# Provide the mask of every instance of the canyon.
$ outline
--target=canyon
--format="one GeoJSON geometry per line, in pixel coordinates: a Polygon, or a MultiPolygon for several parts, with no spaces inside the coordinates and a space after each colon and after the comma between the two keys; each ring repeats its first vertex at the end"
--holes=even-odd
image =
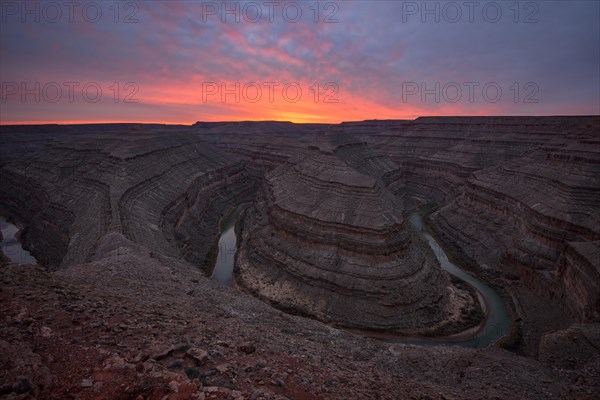
{"type": "Polygon", "coordinates": [[[600,116],[578,117],[423,117],[412,120],[370,120],[333,125],[280,122],[199,122],[193,125],[128,124],[0,126],[0,216],[22,228],[17,237],[39,264],[26,268],[0,255],[1,348],[6,357],[0,364],[0,394],[9,398],[117,398],[278,399],[417,398],[427,399],[496,398],[596,398],[600,386],[600,116]],[[456,265],[497,291],[510,317],[510,331],[493,345],[479,350],[441,345],[425,346],[376,339],[378,335],[394,337],[443,337],[476,328],[483,322],[486,306],[471,286],[443,271],[433,252],[409,220],[418,210],[427,228],[456,265]],[[232,288],[210,279],[219,251],[220,228],[234,214],[237,241],[232,288]]]}
{"type": "Polygon", "coordinates": [[[443,329],[440,325],[450,319],[460,319],[459,312],[469,313],[477,301],[453,285],[439,267],[429,248],[404,219],[402,202],[385,188],[384,182],[359,172],[335,155],[335,147],[324,146],[311,152],[300,161],[286,163],[268,173],[244,222],[243,242],[237,261],[237,283],[282,308],[347,327],[409,334],[443,329]]]}

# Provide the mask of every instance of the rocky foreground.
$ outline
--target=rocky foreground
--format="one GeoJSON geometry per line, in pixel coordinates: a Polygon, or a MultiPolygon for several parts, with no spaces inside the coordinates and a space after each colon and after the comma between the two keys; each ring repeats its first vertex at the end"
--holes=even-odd
{"type": "MultiPolygon", "coordinates": [[[[0,257],[0,397],[14,399],[361,399],[365,398],[394,399],[596,399],[600,390],[600,279],[598,221],[600,206],[600,117],[496,117],[492,118],[423,118],[413,121],[368,121],[335,126],[280,123],[201,123],[192,127],[153,125],[85,125],[0,128],[0,213],[23,228],[19,238],[43,266],[20,266],[0,257]],[[265,272],[278,251],[285,253],[286,244],[278,234],[297,226],[284,240],[297,244],[298,237],[322,237],[325,244],[334,232],[342,261],[376,260],[377,235],[357,235],[373,208],[357,208],[350,218],[337,221],[338,204],[312,210],[302,207],[315,199],[327,206],[327,191],[335,188],[341,198],[353,192],[322,177],[332,168],[314,169],[320,162],[366,182],[362,197],[393,213],[378,228],[396,230],[394,237],[411,237],[403,225],[414,206],[427,202],[433,210],[428,224],[458,264],[499,290],[513,316],[513,333],[500,346],[477,350],[458,347],[393,344],[357,336],[311,319],[286,314],[244,291],[222,286],[207,278],[213,264],[221,219],[238,204],[248,205],[242,231],[244,242],[261,241],[241,248],[265,272]],[[288,180],[297,179],[298,196],[285,197],[288,180]],[[315,219],[338,223],[333,229],[315,226],[315,219]],[[345,247],[344,233],[352,232],[345,247]]],[[[302,255],[297,271],[309,294],[322,271],[306,269],[310,259],[302,255]]],[[[359,318],[341,306],[340,319],[359,318]]],[[[386,302],[394,291],[372,291],[386,302]]],[[[341,273],[334,282],[347,282],[341,273]]],[[[385,324],[383,316],[373,324],[385,324]]],[[[410,241],[400,240],[398,249],[410,241]]]]}
{"type": "Polygon", "coordinates": [[[146,249],[131,246],[124,238],[114,238],[121,246],[109,251],[103,259],[79,265],[57,273],[50,273],[38,267],[11,265],[2,267],[0,301],[2,309],[0,339],[2,382],[0,393],[7,399],[427,399],[594,399],[600,386],[600,363],[594,343],[600,341],[600,330],[576,327],[545,337],[539,360],[522,357],[498,348],[478,350],[456,347],[422,347],[387,343],[359,337],[314,321],[285,314],[250,296],[208,280],[197,268],[177,260],[154,255],[146,249]]]}

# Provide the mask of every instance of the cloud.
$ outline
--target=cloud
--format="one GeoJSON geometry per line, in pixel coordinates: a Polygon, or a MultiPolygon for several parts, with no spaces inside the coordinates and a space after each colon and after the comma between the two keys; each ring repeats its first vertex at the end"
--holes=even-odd
{"type": "MultiPolygon", "coordinates": [[[[28,14],[24,24],[19,13],[8,15],[3,8],[0,59],[4,103],[0,122],[96,120],[165,121],[191,123],[197,120],[242,119],[285,119],[334,122],[351,119],[376,118],[408,118],[420,115],[516,114],[600,113],[599,3],[595,2],[480,2],[470,15],[463,2],[404,2],[281,2],[269,16],[264,2],[225,2],[154,1],[133,3],[137,8],[119,2],[118,15],[109,3],[96,3],[103,11],[98,22],[88,22],[79,9],[71,23],[64,12],[61,20],[52,23],[42,14],[38,23],[28,14]],[[28,89],[39,83],[76,81],[83,85],[93,81],[102,87],[105,98],[101,105],[84,101],[48,103],[21,99],[20,93],[7,96],[6,84],[25,82],[28,89]],[[280,89],[293,82],[302,88],[301,100],[292,102],[279,92],[273,103],[264,96],[258,102],[246,101],[242,92],[221,97],[220,92],[205,99],[202,92],[208,82],[226,88],[251,86],[253,82],[263,87],[275,81],[280,89]],[[137,104],[123,103],[124,86],[133,81],[139,89],[137,104]],[[329,83],[334,84],[336,103],[324,103],[324,88],[329,83]],[[261,19],[251,23],[256,7],[261,6],[261,19]],[[227,22],[221,22],[223,7],[240,15],[226,14],[227,22]],[[503,94],[497,102],[492,91],[499,87],[503,94]],[[455,87],[463,88],[462,97],[456,102],[455,87]],[[406,87],[414,89],[416,83],[419,92],[407,96],[406,87]],[[302,9],[302,17],[294,23],[296,9],[302,9]],[[523,102],[534,92],[535,103],[523,102]],[[114,87],[119,87],[118,101],[114,102],[114,87]],[[459,19],[451,5],[455,4],[462,14],[459,19]],[[314,95],[317,84],[321,93],[317,102],[314,95]],[[323,22],[329,15],[336,23],[323,22]],[[468,88],[475,88],[472,100],[468,88]]],[[[81,2],[81,9],[91,2],[81,2]]],[[[40,2],[40,13],[46,3],[40,2]]]]}

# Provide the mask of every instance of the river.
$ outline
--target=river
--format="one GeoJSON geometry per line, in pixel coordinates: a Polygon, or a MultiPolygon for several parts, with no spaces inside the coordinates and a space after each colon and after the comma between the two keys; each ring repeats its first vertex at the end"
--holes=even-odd
{"type": "Polygon", "coordinates": [[[27,250],[23,249],[21,243],[17,240],[16,235],[19,230],[19,228],[13,224],[9,223],[5,218],[0,216],[0,230],[1,230],[3,239],[0,243],[0,249],[4,255],[10,259],[13,262],[21,264],[31,264],[36,265],[37,261],[27,250]]]}
{"type": "MultiPolygon", "coordinates": [[[[441,267],[449,273],[472,285],[478,292],[485,302],[486,318],[483,327],[468,335],[460,334],[456,341],[448,338],[406,338],[384,339],[389,342],[425,345],[454,345],[478,348],[489,346],[510,333],[510,320],[509,315],[499,295],[491,288],[473,276],[465,272],[449,261],[448,257],[440,245],[425,229],[421,215],[416,212],[410,215],[410,221],[427,241],[440,263],[441,267]]],[[[233,271],[237,242],[235,232],[235,223],[241,208],[237,207],[226,219],[221,225],[221,234],[218,244],[218,256],[213,271],[212,278],[225,285],[231,286],[233,278],[233,271]]]]}
{"type": "Polygon", "coordinates": [[[221,225],[221,234],[218,243],[218,253],[211,278],[227,286],[231,286],[233,281],[233,271],[235,258],[235,254],[237,249],[237,241],[235,231],[235,222],[243,206],[238,206],[235,210],[231,212],[221,225]]]}
{"type": "Polygon", "coordinates": [[[427,241],[434,252],[442,268],[453,275],[472,285],[479,293],[485,302],[486,312],[486,319],[483,327],[465,340],[455,341],[431,338],[410,340],[397,340],[400,342],[406,342],[418,344],[437,344],[458,345],[468,347],[486,347],[496,342],[501,338],[509,334],[511,329],[509,315],[502,300],[495,290],[471,275],[462,270],[450,261],[447,255],[440,245],[426,230],[423,223],[422,216],[416,212],[410,215],[410,221],[427,241]]]}

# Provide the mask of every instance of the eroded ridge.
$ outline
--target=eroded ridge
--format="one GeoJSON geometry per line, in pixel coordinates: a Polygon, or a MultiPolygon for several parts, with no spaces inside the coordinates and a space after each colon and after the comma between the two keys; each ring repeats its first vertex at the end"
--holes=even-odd
{"type": "Polygon", "coordinates": [[[280,307],[347,327],[410,333],[420,333],[438,328],[450,319],[457,318],[456,310],[473,300],[451,285],[447,276],[440,268],[432,252],[402,216],[403,207],[400,199],[391,193],[380,179],[360,173],[334,154],[336,146],[324,144],[304,158],[286,163],[267,174],[254,206],[248,211],[244,223],[242,245],[237,261],[238,283],[280,307]]]}
{"type": "Polygon", "coordinates": [[[105,236],[112,237],[116,234],[170,256],[180,256],[203,268],[208,268],[219,220],[231,207],[252,197],[255,177],[245,169],[245,165],[234,157],[227,155],[196,137],[173,129],[169,132],[153,127],[145,127],[138,131],[115,134],[106,126],[106,131],[92,130],[87,126],[77,139],[57,137],[26,157],[9,160],[2,168],[0,204],[2,212],[20,221],[29,228],[22,237],[43,264],[55,267],[63,267],[89,261],[104,256],[97,251],[99,241],[105,236]]]}

